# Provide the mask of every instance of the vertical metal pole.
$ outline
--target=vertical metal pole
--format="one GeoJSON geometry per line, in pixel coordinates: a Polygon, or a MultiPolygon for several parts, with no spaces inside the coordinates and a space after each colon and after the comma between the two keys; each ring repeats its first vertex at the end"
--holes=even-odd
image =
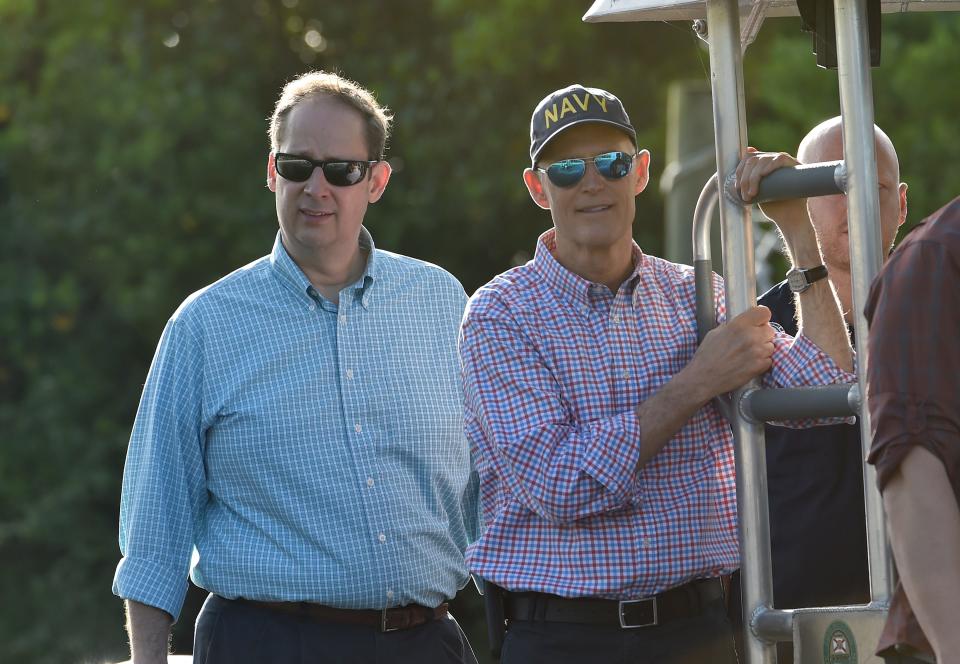
{"type": "MultiPolygon", "coordinates": [[[[758,608],[772,605],[772,589],[766,474],[762,425],[748,423],[734,408],[732,427],[736,443],[737,490],[742,568],[741,572],[745,630],[745,644],[748,664],[772,664],[776,658],[774,646],[757,640],[748,626],[752,615],[758,608]]],[[[734,171],[747,146],[738,0],[707,0],[707,13],[717,168],[720,186],[734,171]]],[[[720,206],[727,315],[731,319],[756,304],[752,228],[749,208],[721,193],[720,206]]],[[[759,387],[759,380],[755,379],[734,395],[734,403],[738,403],[744,389],[759,387]]]]}
{"type": "MultiPolygon", "coordinates": [[[[838,63],[838,72],[847,178],[848,232],[851,260],[852,293],[858,361],[858,380],[861,394],[866,395],[866,379],[869,356],[867,324],[863,311],[871,283],[881,268],[882,258],[874,127],[874,110],[870,66],[866,0],[834,0],[838,63]]],[[[864,464],[864,485],[871,594],[874,601],[888,600],[891,594],[892,574],[881,497],[876,487],[876,475],[873,466],[864,464]]],[[[859,418],[864,458],[869,450],[871,425],[866,398],[861,403],[859,418]]]]}

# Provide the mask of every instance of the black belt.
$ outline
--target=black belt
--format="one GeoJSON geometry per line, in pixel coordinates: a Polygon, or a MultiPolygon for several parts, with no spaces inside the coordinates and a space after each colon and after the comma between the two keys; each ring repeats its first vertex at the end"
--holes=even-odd
{"type": "Polygon", "coordinates": [[[533,592],[508,592],[505,599],[505,616],[508,620],[562,622],[615,626],[627,629],[654,626],[677,620],[701,615],[707,604],[724,598],[724,586],[721,576],[709,579],[699,579],[663,592],[655,596],[634,600],[613,600],[594,598],[566,598],[550,594],[533,592]]]}
{"type": "Polygon", "coordinates": [[[273,611],[291,615],[317,622],[326,622],[361,625],[375,627],[381,632],[388,632],[416,627],[431,621],[446,618],[449,604],[444,603],[434,609],[414,604],[401,607],[379,610],[355,609],[341,609],[308,602],[282,602],[239,599],[233,600],[273,611]]]}

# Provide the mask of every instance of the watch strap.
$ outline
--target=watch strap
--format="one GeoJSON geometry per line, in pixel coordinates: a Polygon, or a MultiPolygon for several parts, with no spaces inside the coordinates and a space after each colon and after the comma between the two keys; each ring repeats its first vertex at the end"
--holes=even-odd
{"type": "Polygon", "coordinates": [[[787,273],[788,281],[791,290],[796,293],[801,293],[805,291],[814,283],[827,277],[828,273],[826,266],[822,264],[812,268],[793,268],[787,273]]]}

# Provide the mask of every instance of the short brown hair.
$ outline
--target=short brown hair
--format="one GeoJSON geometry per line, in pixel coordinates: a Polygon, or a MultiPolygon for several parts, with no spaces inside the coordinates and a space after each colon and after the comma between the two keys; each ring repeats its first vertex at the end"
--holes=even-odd
{"type": "Polygon", "coordinates": [[[310,71],[286,83],[276,104],[268,129],[272,151],[277,152],[287,115],[299,103],[305,99],[325,95],[341,101],[357,111],[364,119],[366,137],[369,153],[369,158],[374,160],[383,158],[392,119],[389,109],[379,104],[373,94],[355,82],[334,73],[322,71],[310,71]]]}

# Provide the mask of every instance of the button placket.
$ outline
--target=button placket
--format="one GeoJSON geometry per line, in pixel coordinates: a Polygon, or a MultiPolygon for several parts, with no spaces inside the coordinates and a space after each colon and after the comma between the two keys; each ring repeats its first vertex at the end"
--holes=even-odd
{"type": "MultiPolygon", "coordinates": [[[[358,320],[350,320],[357,312],[352,298],[341,297],[335,325],[341,382],[341,390],[348,433],[352,442],[351,449],[358,472],[357,482],[362,500],[362,508],[372,524],[370,534],[372,546],[384,548],[376,549],[378,557],[388,558],[393,547],[389,540],[384,517],[387,506],[383,504],[385,498],[378,474],[380,471],[374,448],[378,435],[376,422],[368,419],[364,403],[366,397],[361,390],[369,382],[365,373],[364,355],[360,350],[363,341],[362,326],[358,320]]],[[[388,587],[389,580],[382,578],[381,592],[386,593],[388,603],[392,603],[392,589],[388,587]]]]}

